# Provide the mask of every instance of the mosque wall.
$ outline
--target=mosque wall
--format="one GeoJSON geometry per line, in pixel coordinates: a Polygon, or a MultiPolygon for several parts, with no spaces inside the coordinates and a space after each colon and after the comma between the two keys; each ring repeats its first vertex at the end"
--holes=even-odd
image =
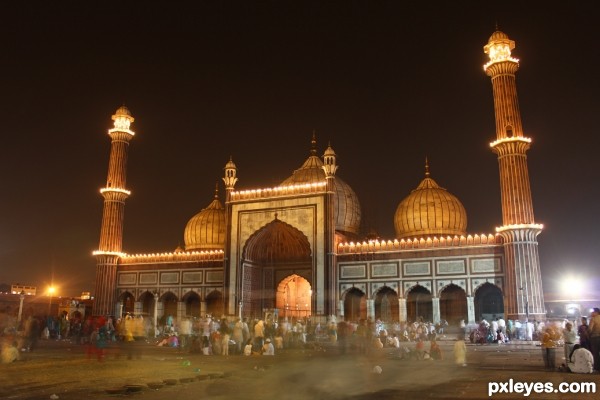
{"type": "Polygon", "coordinates": [[[405,298],[413,287],[419,285],[424,287],[431,292],[434,297],[439,297],[443,289],[452,284],[464,289],[467,296],[474,296],[476,289],[486,282],[493,284],[503,290],[505,265],[504,255],[502,246],[464,247],[460,249],[441,249],[433,251],[411,251],[405,252],[338,255],[338,284],[341,301],[344,295],[349,289],[357,288],[363,292],[368,299],[373,299],[377,292],[383,287],[389,287],[397,293],[399,298],[405,298]]]}
{"type": "Polygon", "coordinates": [[[213,260],[208,262],[185,262],[136,264],[120,265],[117,272],[117,295],[121,296],[124,292],[130,292],[136,299],[146,292],[162,294],[170,291],[180,300],[186,293],[195,292],[203,299],[210,293],[216,290],[223,292],[224,281],[223,260],[213,260]]]}

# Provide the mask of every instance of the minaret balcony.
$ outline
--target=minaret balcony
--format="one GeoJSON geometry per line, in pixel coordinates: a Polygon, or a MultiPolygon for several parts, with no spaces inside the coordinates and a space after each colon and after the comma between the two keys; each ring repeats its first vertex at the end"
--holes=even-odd
{"type": "Polygon", "coordinates": [[[100,250],[96,250],[92,252],[93,256],[110,256],[125,257],[126,253],[121,252],[107,251],[100,250]]]}
{"type": "Polygon", "coordinates": [[[520,142],[524,143],[531,144],[532,140],[531,139],[527,137],[522,137],[517,136],[513,137],[510,137],[499,139],[495,141],[490,143],[490,147],[495,147],[503,143],[515,143],[520,142]]]}

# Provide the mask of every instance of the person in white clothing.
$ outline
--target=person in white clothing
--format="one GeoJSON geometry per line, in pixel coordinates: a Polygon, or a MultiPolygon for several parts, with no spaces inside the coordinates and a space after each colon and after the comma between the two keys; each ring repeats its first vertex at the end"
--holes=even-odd
{"type": "Polygon", "coordinates": [[[563,331],[564,351],[564,355],[566,362],[568,362],[570,354],[574,351],[574,346],[577,340],[577,335],[575,331],[571,322],[567,322],[563,331]]]}
{"type": "Polygon", "coordinates": [[[593,357],[592,353],[588,350],[582,347],[578,344],[575,345],[569,362],[567,362],[567,367],[571,372],[576,373],[593,373],[593,357]]]}
{"type": "Polygon", "coordinates": [[[267,338],[262,348],[262,355],[269,356],[273,356],[275,355],[275,351],[274,347],[269,338],[267,338]]]}

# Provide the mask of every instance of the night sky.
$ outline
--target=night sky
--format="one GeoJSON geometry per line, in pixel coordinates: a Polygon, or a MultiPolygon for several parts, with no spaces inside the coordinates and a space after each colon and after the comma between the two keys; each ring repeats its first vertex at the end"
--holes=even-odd
{"type": "Polygon", "coordinates": [[[516,80],[524,129],[533,142],[528,158],[536,221],[545,225],[539,244],[545,291],[550,292],[569,270],[586,278],[598,274],[600,255],[600,171],[598,158],[600,94],[600,60],[598,24],[600,7],[593,1],[561,2],[558,8],[547,2],[451,2],[446,7],[394,1],[288,1],[100,2],[19,2],[0,7],[1,128],[0,283],[33,284],[44,290],[53,279],[62,295],[70,296],[93,290],[95,260],[90,253],[98,247],[102,208],[101,187],[105,186],[110,144],[111,115],[123,103],[133,112],[135,137],[131,140],[127,187],[133,192],[125,207],[124,252],[143,253],[171,251],[183,244],[183,231],[188,220],[211,202],[217,180],[223,202],[222,170],[231,155],[238,168],[238,189],[273,187],[286,178],[308,157],[312,132],[316,130],[320,155],[329,141],[338,155],[338,175],[354,189],[362,203],[364,228],[376,230],[383,239],[394,239],[393,217],[398,204],[424,178],[424,159],[429,158],[432,177],[461,200],[467,211],[469,233],[493,233],[502,224],[497,159],[488,144],[495,139],[492,86],[482,67],[487,60],[482,48],[497,26],[517,42],[513,55],[522,61],[516,80]]]}

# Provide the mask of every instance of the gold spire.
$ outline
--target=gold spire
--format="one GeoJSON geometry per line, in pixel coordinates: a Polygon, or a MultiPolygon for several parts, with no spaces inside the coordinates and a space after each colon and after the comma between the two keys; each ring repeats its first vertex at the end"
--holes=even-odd
{"type": "Polygon", "coordinates": [[[214,198],[217,199],[218,199],[218,190],[219,192],[218,180],[215,184],[215,193],[214,198]]]}
{"type": "Polygon", "coordinates": [[[428,178],[430,177],[430,174],[428,161],[428,157],[426,155],[425,160],[425,177],[428,178]]]}

